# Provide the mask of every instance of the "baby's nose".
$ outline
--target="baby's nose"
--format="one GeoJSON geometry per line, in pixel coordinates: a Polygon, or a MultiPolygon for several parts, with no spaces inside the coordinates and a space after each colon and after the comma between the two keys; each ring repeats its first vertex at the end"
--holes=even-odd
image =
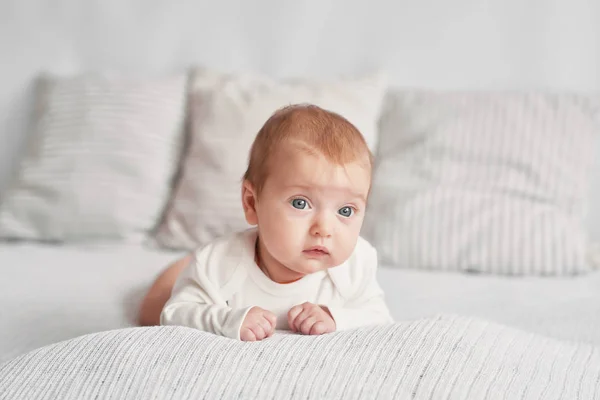
{"type": "Polygon", "coordinates": [[[319,216],[314,222],[311,229],[311,234],[315,236],[330,237],[332,234],[333,229],[331,221],[325,216],[319,216]]]}

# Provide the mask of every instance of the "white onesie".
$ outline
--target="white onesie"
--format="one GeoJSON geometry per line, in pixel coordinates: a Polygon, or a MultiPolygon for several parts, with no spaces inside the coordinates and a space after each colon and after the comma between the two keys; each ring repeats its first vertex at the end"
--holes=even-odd
{"type": "Polygon", "coordinates": [[[255,263],[255,245],[258,231],[254,228],[219,239],[195,252],[193,261],[181,274],[174,286],[172,295],[161,312],[161,325],[182,325],[236,339],[240,339],[240,327],[247,313],[254,305],[273,312],[277,318],[277,329],[288,330],[287,313],[293,306],[307,302],[328,307],[336,323],[336,331],[369,325],[391,323],[392,319],[384,300],[383,292],[376,280],[377,257],[375,249],[366,241],[360,237],[350,258],[341,265],[306,276],[295,282],[281,285],[269,279],[255,263]]]}

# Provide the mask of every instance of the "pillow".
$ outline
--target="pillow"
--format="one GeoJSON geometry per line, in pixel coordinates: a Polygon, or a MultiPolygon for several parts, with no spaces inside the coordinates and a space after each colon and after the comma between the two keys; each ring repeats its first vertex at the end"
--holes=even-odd
{"type": "Polygon", "coordinates": [[[588,246],[583,222],[587,208],[588,177],[593,159],[593,149],[599,133],[599,102],[597,97],[572,94],[499,92],[495,93],[413,91],[393,92],[382,120],[379,158],[377,162],[371,198],[363,233],[378,250],[383,263],[398,267],[519,275],[563,275],[587,272],[591,267],[587,259],[588,246]]]}
{"type": "Polygon", "coordinates": [[[600,348],[592,344],[555,339],[481,319],[447,314],[380,326],[372,326],[317,336],[278,331],[270,338],[257,342],[243,342],[180,326],[164,326],[117,329],[84,335],[36,349],[0,364],[0,389],[3,399],[69,400],[92,399],[170,399],[185,400],[208,399],[326,399],[331,400],[406,399],[596,399],[600,389],[600,348]]]}
{"type": "Polygon", "coordinates": [[[184,161],[181,177],[162,223],[155,236],[155,241],[159,246],[177,249],[190,249],[208,242],[219,236],[248,227],[245,221],[241,204],[241,181],[247,166],[249,151],[256,134],[272,113],[283,106],[296,103],[312,103],[343,115],[361,131],[371,149],[375,149],[377,142],[377,127],[385,91],[385,78],[380,74],[361,79],[320,82],[308,80],[276,80],[265,77],[237,74],[226,74],[198,68],[194,75],[190,98],[190,133],[188,153],[184,161]]]}
{"type": "Polygon", "coordinates": [[[18,177],[0,205],[0,237],[4,238],[52,241],[120,240],[140,242],[156,224],[167,200],[181,150],[182,130],[185,109],[187,76],[183,74],[176,76],[143,80],[130,80],[89,75],[73,77],[41,77],[37,85],[36,104],[31,140],[18,177]]]}

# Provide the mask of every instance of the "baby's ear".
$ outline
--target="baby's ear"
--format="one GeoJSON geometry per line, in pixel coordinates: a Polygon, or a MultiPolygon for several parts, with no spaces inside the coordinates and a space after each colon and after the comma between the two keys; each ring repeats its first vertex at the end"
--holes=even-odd
{"type": "Polygon", "coordinates": [[[257,225],[258,221],[256,209],[256,205],[257,199],[255,190],[252,184],[248,180],[244,180],[242,186],[242,203],[245,216],[247,223],[253,226],[257,225]]]}

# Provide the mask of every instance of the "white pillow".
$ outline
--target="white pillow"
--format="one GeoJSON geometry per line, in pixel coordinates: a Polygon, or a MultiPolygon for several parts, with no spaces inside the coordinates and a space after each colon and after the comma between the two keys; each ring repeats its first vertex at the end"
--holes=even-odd
{"type": "Polygon", "coordinates": [[[139,242],[154,228],[166,203],[180,154],[185,110],[187,77],[184,73],[176,76],[142,80],[130,80],[89,75],[73,77],[43,77],[39,79],[31,140],[18,177],[3,200],[0,209],[0,237],[50,241],[123,240],[139,242]]]}
{"type": "Polygon", "coordinates": [[[241,205],[241,181],[247,165],[250,147],[259,130],[273,112],[286,105],[298,103],[312,103],[343,115],[359,129],[372,149],[376,147],[379,116],[386,89],[385,79],[381,74],[359,79],[322,82],[310,80],[276,80],[265,77],[237,74],[226,74],[198,68],[195,72],[190,95],[190,132],[188,152],[183,165],[182,175],[163,222],[156,235],[156,242],[163,247],[190,249],[206,243],[223,234],[247,228],[241,205]]]}
{"type": "Polygon", "coordinates": [[[382,122],[379,153],[371,199],[363,233],[379,251],[382,262],[400,267],[521,275],[551,275],[580,273],[590,270],[586,232],[583,222],[587,210],[588,178],[593,159],[594,144],[600,132],[598,97],[571,94],[533,93],[473,93],[416,91],[394,92],[382,122]]]}

